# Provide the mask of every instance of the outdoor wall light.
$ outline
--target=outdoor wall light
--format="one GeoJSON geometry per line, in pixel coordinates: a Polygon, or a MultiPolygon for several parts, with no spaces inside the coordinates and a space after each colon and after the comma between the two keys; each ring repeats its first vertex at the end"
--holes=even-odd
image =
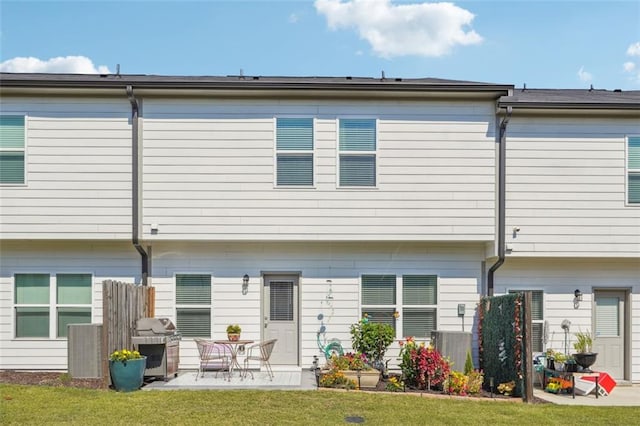
{"type": "Polygon", "coordinates": [[[577,288],[574,292],[575,299],[578,301],[582,301],[583,300],[583,296],[582,292],[578,289],[577,288]]]}
{"type": "Polygon", "coordinates": [[[246,274],[243,276],[242,289],[242,294],[245,295],[247,294],[248,290],[249,278],[248,274],[246,274]]]}
{"type": "Polygon", "coordinates": [[[580,303],[583,299],[583,295],[581,291],[578,289],[577,288],[574,292],[574,309],[578,309],[580,305],[580,303]]]}

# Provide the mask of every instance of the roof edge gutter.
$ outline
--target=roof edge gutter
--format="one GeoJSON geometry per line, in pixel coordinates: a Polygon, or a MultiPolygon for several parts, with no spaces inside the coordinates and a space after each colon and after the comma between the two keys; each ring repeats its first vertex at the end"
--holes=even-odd
{"type": "Polygon", "coordinates": [[[139,149],[139,104],[133,93],[133,87],[127,84],[126,89],[127,96],[132,108],[132,244],[141,256],[141,282],[144,287],[148,284],[149,268],[149,256],[142,246],[139,241],[139,236],[140,228],[139,224],[140,214],[140,190],[139,149]]]}
{"type": "Polygon", "coordinates": [[[512,114],[512,106],[506,106],[506,115],[503,117],[499,127],[499,140],[498,177],[498,260],[491,267],[488,272],[487,281],[487,296],[494,296],[494,273],[501,267],[505,260],[505,240],[506,210],[505,206],[506,196],[506,130],[512,114]]]}

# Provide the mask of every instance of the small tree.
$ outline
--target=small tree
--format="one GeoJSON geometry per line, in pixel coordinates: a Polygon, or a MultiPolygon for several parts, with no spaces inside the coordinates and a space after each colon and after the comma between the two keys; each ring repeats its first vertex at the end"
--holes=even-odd
{"type": "Polygon", "coordinates": [[[474,367],[471,352],[467,350],[467,354],[464,369],[464,373],[465,375],[469,375],[474,369],[474,367]]]}
{"type": "Polygon", "coordinates": [[[393,341],[395,337],[395,330],[391,325],[378,323],[370,323],[365,315],[358,323],[352,325],[350,329],[352,337],[352,346],[355,351],[365,354],[373,367],[384,373],[386,366],[384,360],[384,355],[387,349],[393,341]]]}

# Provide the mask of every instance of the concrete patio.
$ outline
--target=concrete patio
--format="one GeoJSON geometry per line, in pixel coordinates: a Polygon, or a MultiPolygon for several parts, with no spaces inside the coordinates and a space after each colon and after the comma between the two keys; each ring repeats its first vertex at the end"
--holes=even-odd
{"type": "Polygon", "coordinates": [[[190,389],[195,390],[214,389],[218,390],[241,389],[282,390],[316,390],[315,374],[308,369],[303,370],[299,367],[283,367],[273,366],[274,378],[270,379],[266,371],[253,370],[253,380],[250,375],[246,378],[241,378],[238,372],[234,372],[230,381],[221,373],[209,372],[205,372],[203,377],[198,375],[197,370],[187,370],[179,371],[178,376],[167,381],[154,381],[143,386],[142,390],[169,390],[190,389]]]}

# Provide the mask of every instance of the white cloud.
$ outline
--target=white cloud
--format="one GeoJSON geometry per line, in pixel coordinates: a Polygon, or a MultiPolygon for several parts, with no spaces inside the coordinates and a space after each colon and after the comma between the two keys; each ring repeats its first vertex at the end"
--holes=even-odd
{"type": "Polygon", "coordinates": [[[640,56],[640,41],[630,45],[627,50],[627,55],[632,56],[640,56]]]}
{"type": "Polygon", "coordinates": [[[288,22],[294,24],[298,22],[299,20],[299,18],[297,14],[293,13],[289,16],[288,22]]]}
{"type": "Polygon", "coordinates": [[[109,74],[110,70],[106,66],[102,65],[96,67],[89,58],[82,56],[68,56],[64,57],[57,57],[46,60],[41,60],[34,57],[18,57],[10,59],[0,63],[0,72],[26,73],[62,73],[85,74],[109,74]]]}
{"type": "Polygon", "coordinates": [[[448,53],[457,45],[470,45],[482,43],[482,37],[468,27],[475,17],[472,13],[451,3],[422,3],[393,5],[390,0],[349,0],[345,2],[338,0],[315,0],[315,7],[318,13],[326,16],[329,28],[335,30],[345,28],[355,28],[361,38],[366,40],[378,56],[387,58],[407,55],[430,56],[441,56],[448,53]]]}
{"type": "Polygon", "coordinates": [[[584,67],[581,67],[578,71],[577,76],[578,74],[579,79],[584,82],[588,82],[592,80],[593,79],[593,75],[590,73],[584,70],[584,67]]]}
{"type": "MultiPolygon", "coordinates": [[[[638,60],[634,59],[635,62],[630,61],[623,63],[623,68],[626,73],[630,74],[630,79],[636,83],[640,85],[640,70],[638,64],[638,60]]],[[[626,54],[631,57],[640,57],[640,41],[630,45],[627,50],[626,54]]]]}

